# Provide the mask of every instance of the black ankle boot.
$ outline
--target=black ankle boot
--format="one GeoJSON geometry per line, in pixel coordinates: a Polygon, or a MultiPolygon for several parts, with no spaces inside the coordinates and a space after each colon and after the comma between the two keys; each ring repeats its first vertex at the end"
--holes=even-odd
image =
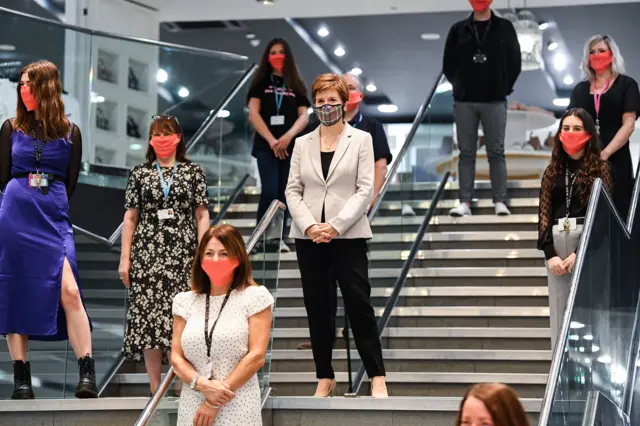
{"type": "Polygon", "coordinates": [[[17,361],[13,361],[14,379],[14,388],[11,399],[17,400],[18,399],[35,399],[34,392],[33,392],[29,362],[17,361]]]}
{"type": "Polygon", "coordinates": [[[98,390],[96,384],[95,364],[93,359],[88,353],[85,357],[78,359],[80,380],[76,388],[75,395],[78,398],[98,398],[98,390]]]}

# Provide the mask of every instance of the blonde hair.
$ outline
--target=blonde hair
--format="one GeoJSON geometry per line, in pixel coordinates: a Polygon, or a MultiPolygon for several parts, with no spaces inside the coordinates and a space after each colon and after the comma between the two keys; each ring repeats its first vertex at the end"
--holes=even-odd
{"type": "Polygon", "coordinates": [[[601,42],[605,43],[612,53],[612,59],[611,68],[613,73],[617,76],[625,73],[624,59],[623,58],[617,44],[610,36],[604,35],[594,35],[585,44],[583,54],[583,58],[581,66],[581,72],[583,80],[592,81],[595,79],[595,72],[590,66],[589,57],[591,49],[597,44],[601,42]]]}
{"type": "Polygon", "coordinates": [[[312,88],[312,96],[314,104],[318,93],[326,90],[335,89],[344,105],[349,101],[349,91],[348,84],[344,78],[335,74],[327,73],[319,76],[314,82],[312,88]]]}

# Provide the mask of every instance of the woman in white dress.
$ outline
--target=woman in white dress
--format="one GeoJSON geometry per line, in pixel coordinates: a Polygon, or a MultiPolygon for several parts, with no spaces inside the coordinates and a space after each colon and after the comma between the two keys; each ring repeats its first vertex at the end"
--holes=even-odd
{"type": "Polygon", "coordinates": [[[270,338],[273,298],[266,288],[258,285],[252,280],[251,264],[248,258],[243,238],[237,229],[229,225],[214,226],[205,233],[199,245],[193,266],[191,291],[177,294],[173,303],[174,325],[172,348],[172,363],[176,374],[186,385],[181,392],[177,426],[236,426],[262,426],[261,411],[261,395],[257,373],[264,364],[270,338]]]}

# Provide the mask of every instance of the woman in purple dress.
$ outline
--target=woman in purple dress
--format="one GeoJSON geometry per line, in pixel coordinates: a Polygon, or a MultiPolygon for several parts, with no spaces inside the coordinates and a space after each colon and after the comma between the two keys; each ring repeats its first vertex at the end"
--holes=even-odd
{"type": "Polygon", "coordinates": [[[6,335],[14,371],[14,390],[11,399],[34,399],[30,368],[26,358],[28,340],[69,340],[78,360],[80,379],[75,394],[78,398],[97,397],[94,362],[91,356],[91,327],[78,284],[78,271],[68,204],[76,185],[81,164],[82,144],[80,130],[66,118],[61,95],[62,87],[58,70],[55,65],[47,61],[40,61],[28,65],[21,71],[16,118],[4,122],[0,131],[0,334],[6,335]]]}

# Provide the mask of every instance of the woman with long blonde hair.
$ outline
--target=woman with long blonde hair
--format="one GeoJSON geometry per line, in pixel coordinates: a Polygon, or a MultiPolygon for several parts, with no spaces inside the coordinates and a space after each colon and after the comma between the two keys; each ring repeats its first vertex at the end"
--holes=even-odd
{"type": "Polygon", "coordinates": [[[0,131],[0,334],[6,335],[14,369],[14,388],[12,399],[34,399],[30,367],[26,357],[28,340],[69,340],[78,360],[80,378],[75,394],[78,398],[97,397],[95,369],[92,353],[90,321],[86,312],[78,282],[78,270],[71,222],[69,218],[69,202],[76,186],[81,165],[82,145],[80,130],[66,118],[62,97],[62,87],[58,70],[52,62],[38,61],[21,69],[16,117],[5,121],[0,131]]]}

